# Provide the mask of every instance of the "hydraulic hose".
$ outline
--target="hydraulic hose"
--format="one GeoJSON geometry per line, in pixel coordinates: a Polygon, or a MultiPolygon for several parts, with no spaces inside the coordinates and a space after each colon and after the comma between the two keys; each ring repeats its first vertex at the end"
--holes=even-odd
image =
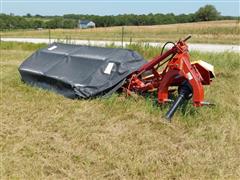
{"type": "MultiPolygon", "coordinates": [[[[162,55],[165,48],[168,44],[173,44],[174,47],[175,45],[175,43],[170,41],[169,41],[165,43],[162,48],[160,55],[162,55]]],[[[162,63],[160,65],[160,63],[157,65],[156,70],[160,68],[158,67],[160,67],[170,60],[172,59],[175,54],[173,54],[173,55],[162,63]]]]}

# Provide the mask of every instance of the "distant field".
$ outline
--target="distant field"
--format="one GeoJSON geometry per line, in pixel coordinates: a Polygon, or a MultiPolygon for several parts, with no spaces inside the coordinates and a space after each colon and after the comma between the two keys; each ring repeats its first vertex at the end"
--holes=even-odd
{"type": "MultiPolygon", "coordinates": [[[[240,73],[239,54],[233,53],[205,53],[191,52],[192,60],[203,59],[214,65],[217,77],[211,87],[205,87],[206,99],[215,103],[216,107],[206,107],[194,109],[190,104],[177,112],[171,124],[165,122],[162,118],[167,109],[156,106],[151,100],[140,97],[132,98],[116,94],[107,99],[81,100],[70,100],[50,92],[31,87],[21,82],[18,69],[21,62],[38,48],[44,46],[43,44],[22,44],[2,42],[0,51],[1,59],[1,86],[0,107],[1,111],[0,152],[1,161],[0,172],[1,179],[142,179],[240,179],[240,121],[239,117],[240,99],[239,79],[240,73]]],[[[159,53],[157,48],[133,46],[131,48],[138,51],[147,58],[159,53]]]]}
{"type": "MultiPolygon", "coordinates": [[[[193,37],[190,42],[199,43],[208,43],[231,44],[240,44],[240,25],[239,21],[233,20],[228,20],[224,21],[215,21],[209,22],[189,23],[179,24],[165,25],[143,26],[124,26],[124,41],[130,41],[130,39],[133,41],[148,42],[171,41],[175,41],[182,37],[184,37],[190,33],[193,37]]],[[[51,30],[51,38],[62,39],[72,39],[95,40],[109,40],[120,41],[122,37],[122,27],[110,27],[108,28],[103,28],[87,29],[83,30],[79,29],[59,29],[51,30]]],[[[47,29],[43,30],[17,30],[5,32],[2,33],[2,37],[24,37],[47,38],[49,37],[49,33],[47,29]]]]}

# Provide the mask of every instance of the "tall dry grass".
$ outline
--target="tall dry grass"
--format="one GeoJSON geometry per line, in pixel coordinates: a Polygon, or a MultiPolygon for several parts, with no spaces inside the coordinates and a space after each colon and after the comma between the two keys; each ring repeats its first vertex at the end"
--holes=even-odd
{"type": "MultiPolygon", "coordinates": [[[[194,35],[190,42],[201,43],[209,43],[232,44],[239,44],[240,40],[240,26],[239,21],[233,20],[223,21],[213,21],[207,22],[189,23],[177,24],[165,25],[143,26],[124,26],[124,41],[150,42],[169,41],[174,41],[177,39],[184,37],[188,34],[194,35]]],[[[73,39],[94,40],[108,40],[121,41],[122,37],[122,27],[110,27],[106,28],[82,29],[57,29],[51,30],[51,38],[60,39],[68,39],[75,40],[73,39]]],[[[49,34],[48,30],[13,30],[13,31],[2,32],[2,37],[11,37],[48,38],[49,34]]]]}
{"type": "MultiPolygon", "coordinates": [[[[0,154],[1,160],[0,173],[1,179],[240,179],[240,123],[239,114],[240,98],[239,78],[240,74],[239,54],[231,53],[205,53],[191,52],[192,59],[203,59],[215,66],[217,76],[211,87],[206,87],[206,99],[216,103],[216,107],[206,107],[195,109],[189,104],[186,108],[178,111],[171,124],[165,122],[161,117],[167,111],[153,104],[151,100],[139,97],[135,99],[116,94],[107,99],[81,100],[70,100],[51,92],[31,87],[21,82],[19,74],[17,69],[21,62],[33,52],[37,45],[27,44],[14,44],[2,43],[0,52],[1,62],[1,92],[0,107],[1,111],[0,130],[0,154]]],[[[145,55],[150,56],[158,51],[150,47],[145,55]]],[[[140,47],[131,47],[141,49],[140,47]]]]}

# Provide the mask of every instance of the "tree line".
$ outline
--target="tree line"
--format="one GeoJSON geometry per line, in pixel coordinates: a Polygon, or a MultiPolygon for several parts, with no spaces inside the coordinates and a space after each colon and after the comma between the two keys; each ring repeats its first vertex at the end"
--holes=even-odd
{"type": "Polygon", "coordinates": [[[166,24],[183,23],[205,21],[217,20],[232,19],[239,19],[239,17],[221,16],[214,6],[210,5],[206,5],[206,6],[199,8],[199,10],[194,13],[188,14],[184,14],[176,15],[172,13],[164,14],[159,13],[155,14],[150,13],[146,15],[126,14],[113,16],[113,15],[100,16],[96,15],[67,14],[62,16],[45,16],[37,15],[33,16],[30,14],[23,16],[16,16],[13,14],[0,14],[0,29],[26,29],[49,28],[53,29],[56,28],[74,28],[78,27],[79,20],[89,20],[94,21],[97,27],[119,26],[128,25],[157,25],[166,24]]]}

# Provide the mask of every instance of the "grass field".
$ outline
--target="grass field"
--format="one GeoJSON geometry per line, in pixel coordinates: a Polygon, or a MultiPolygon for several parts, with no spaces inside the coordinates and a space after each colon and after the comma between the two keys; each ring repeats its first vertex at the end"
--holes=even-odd
{"type": "MultiPolygon", "coordinates": [[[[195,109],[190,106],[177,112],[172,123],[167,123],[161,118],[167,109],[161,109],[148,100],[141,97],[135,98],[127,98],[123,95],[116,94],[107,99],[83,100],[70,100],[50,92],[29,86],[21,82],[18,70],[19,64],[36,49],[44,45],[1,43],[1,96],[0,107],[1,111],[0,152],[1,158],[0,175],[1,179],[240,179],[240,121],[239,117],[240,99],[239,75],[240,76],[239,54],[229,53],[222,53],[218,54],[191,52],[192,60],[202,59],[214,65],[217,77],[211,87],[206,87],[206,99],[215,103],[215,107],[206,107],[195,109]]],[[[147,58],[157,53],[157,49],[140,47],[130,47],[140,51],[147,50],[143,55],[147,58]]]]}
{"type": "MultiPolygon", "coordinates": [[[[130,38],[132,41],[143,42],[174,41],[174,42],[180,38],[182,38],[189,34],[193,36],[190,42],[199,43],[209,43],[232,44],[240,44],[240,26],[239,21],[233,20],[218,21],[204,22],[192,23],[178,24],[166,25],[144,26],[125,26],[124,31],[124,41],[130,41],[130,38]]],[[[122,27],[110,27],[108,28],[82,29],[59,29],[51,30],[51,38],[58,39],[66,39],[101,40],[108,40],[121,41],[122,37],[122,27]]],[[[2,37],[10,37],[49,38],[49,32],[46,28],[45,30],[16,30],[4,32],[2,33],[2,37]]]]}

